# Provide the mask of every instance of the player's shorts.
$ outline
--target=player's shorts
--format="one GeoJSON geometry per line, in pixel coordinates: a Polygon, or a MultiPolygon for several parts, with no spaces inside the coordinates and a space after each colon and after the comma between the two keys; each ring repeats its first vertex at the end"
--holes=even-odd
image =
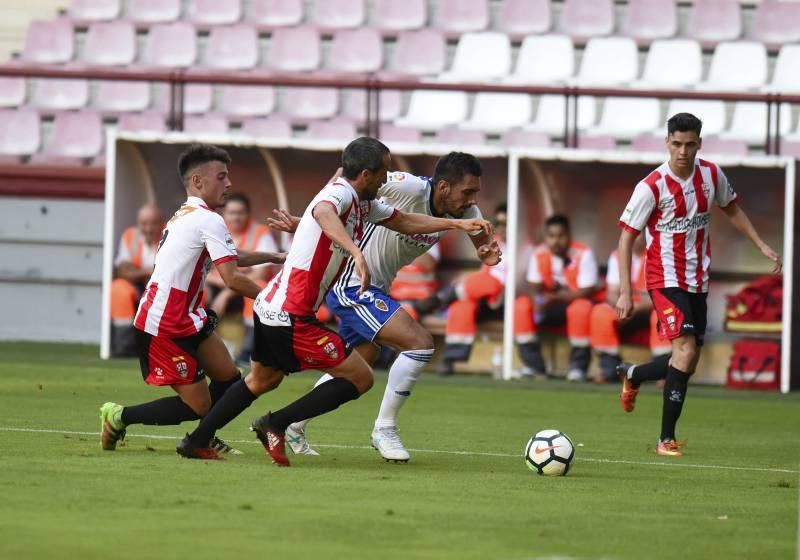
{"type": "Polygon", "coordinates": [[[216,327],[218,320],[213,311],[207,310],[208,320],[201,331],[191,336],[178,338],[171,338],[155,336],[140,330],[136,329],[136,342],[142,376],[147,384],[159,386],[172,385],[186,385],[195,383],[205,378],[205,373],[198,361],[198,350],[202,342],[211,335],[216,327]]]}
{"type": "Polygon", "coordinates": [[[658,319],[659,329],[659,334],[662,339],[672,340],[687,334],[694,334],[698,346],[702,346],[707,325],[707,293],[692,293],[675,287],[651,290],[650,293],[658,319]]]}
{"type": "Polygon", "coordinates": [[[262,324],[258,314],[254,312],[254,344],[251,356],[251,360],[283,372],[287,374],[307,369],[326,369],[335,367],[342,363],[352,350],[336,332],[326,327],[313,316],[307,317],[287,314],[291,326],[273,326],[262,324]]]}
{"type": "Polygon", "coordinates": [[[354,347],[367,342],[372,342],[381,329],[402,306],[394,299],[375,286],[370,286],[369,290],[358,295],[359,286],[343,287],[337,285],[326,295],[326,302],[331,311],[340,319],[339,333],[349,346],[354,347]]]}

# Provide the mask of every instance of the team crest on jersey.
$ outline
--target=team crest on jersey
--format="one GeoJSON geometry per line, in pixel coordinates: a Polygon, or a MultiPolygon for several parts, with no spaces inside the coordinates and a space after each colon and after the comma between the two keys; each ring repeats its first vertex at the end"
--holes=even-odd
{"type": "Polygon", "coordinates": [[[676,319],[674,315],[669,315],[667,318],[667,322],[668,326],[671,331],[676,331],[677,324],[676,323],[676,319]]]}
{"type": "Polygon", "coordinates": [[[400,182],[405,180],[406,178],[406,174],[401,172],[390,172],[388,175],[388,182],[400,182]]]}
{"type": "Polygon", "coordinates": [[[374,302],[376,308],[383,312],[387,312],[388,310],[388,305],[383,300],[379,299],[376,298],[374,302]]]}
{"type": "Polygon", "coordinates": [[[338,359],[339,355],[338,351],[333,341],[328,341],[323,347],[323,349],[330,358],[334,360],[338,359]]]}

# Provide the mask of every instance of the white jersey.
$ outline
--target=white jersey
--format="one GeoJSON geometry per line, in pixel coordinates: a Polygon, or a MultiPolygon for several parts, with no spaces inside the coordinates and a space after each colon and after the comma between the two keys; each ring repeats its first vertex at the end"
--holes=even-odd
{"type": "MultiPolygon", "coordinates": [[[[399,270],[430,250],[439,243],[443,232],[424,234],[406,234],[394,231],[387,228],[368,225],[365,230],[363,239],[359,246],[366,260],[371,277],[371,284],[387,293],[399,270]]],[[[384,203],[406,213],[414,213],[432,216],[431,200],[432,196],[432,186],[429,179],[402,172],[390,172],[387,178],[387,183],[382,186],[378,193],[384,203]]],[[[361,281],[351,259],[349,259],[344,274],[336,285],[344,287],[360,286],[361,281]]],[[[481,212],[475,205],[465,212],[464,219],[482,218],[481,212]]],[[[480,231],[469,235],[480,235],[480,231]]]]}
{"type": "Polygon", "coordinates": [[[288,320],[286,313],[302,316],[314,315],[331,286],[341,274],[349,253],[331,241],[323,232],[312,213],[317,204],[329,204],[333,206],[354,243],[359,244],[365,236],[365,221],[376,225],[397,215],[397,210],[381,201],[359,201],[356,191],[343,177],[324,187],[307,207],[297,228],[294,239],[281,271],[257,297],[254,309],[264,324],[285,324],[288,320]]]}
{"type": "Polygon", "coordinates": [[[716,164],[696,158],[692,175],[685,181],[673,174],[667,161],[637,185],[619,221],[620,226],[637,234],[646,227],[647,255],[647,286],[648,290],[672,287],[695,293],[708,292],[710,257],[710,223],[712,202],[723,208],[737,201],[737,197],[723,172],[716,164]]]}
{"type": "Polygon", "coordinates": [[[156,256],[154,270],[141,299],[134,323],[135,327],[152,335],[173,338],[193,335],[202,329],[207,319],[206,312],[200,305],[205,277],[212,263],[216,265],[238,258],[234,243],[222,217],[209,209],[199,197],[189,197],[167,224],[156,256]]]}

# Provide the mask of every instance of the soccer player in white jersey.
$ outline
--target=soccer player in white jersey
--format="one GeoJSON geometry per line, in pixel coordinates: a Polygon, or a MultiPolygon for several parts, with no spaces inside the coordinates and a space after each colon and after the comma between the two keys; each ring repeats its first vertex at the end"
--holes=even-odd
{"type": "MultiPolygon", "coordinates": [[[[329,309],[340,319],[339,332],[349,347],[354,347],[371,366],[380,352],[379,345],[387,346],[400,353],[389,370],[388,381],[371,436],[372,446],[388,461],[407,462],[410,456],[399,436],[397,421],[399,411],[409,396],[420,374],[430,361],[434,352],[432,335],[387,293],[398,271],[435,246],[440,241],[441,233],[410,235],[369,224],[359,245],[371,274],[371,284],[368,290],[359,294],[361,281],[352,259],[348,260],[343,274],[328,294],[326,300],[329,309]]],[[[476,204],[482,170],[479,160],[472,155],[460,152],[451,152],[438,160],[432,179],[401,172],[391,172],[378,194],[383,202],[405,212],[469,219],[483,218],[476,204]]],[[[469,235],[483,263],[492,266],[500,261],[500,248],[482,229],[469,235]]],[[[289,425],[286,436],[290,449],[297,454],[318,455],[307,443],[305,428],[308,420],[289,425]]],[[[268,220],[272,226],[285,231],[292,231],[297,218],[281,214],[282,220],[268,220]]],[[[318,380],[317,385],[334,378],[326,373],[318,380]]]]}
{"type": "Polygon", "coordinates": [[[622,384],[620,400],[625,412],[633,411],[640,384],[644,381],[665,378],[661,434],[655,451],[660,456],[682,456],[675,431],[686,395],[689,378],[695,372],[706,329],[706,299],[709,285],[711,205],[716,202],[737,230],[745,234],[774,265],[773,272],[780,273],[782,265],[779,255],[762,240],[738,202],[736,194],[719,166],[696,156],[701,144],[701,121],[690,113],[678,113],[668,120],[666,143],[670,158],[638,184],[619,221],[622,231],[619,242],[620,294],[616,307],[620,321],[629,318],[633,311],[631,276],[632,247],[641,230],[646,230],[647,251],[646,272],[648,289],[658,316],[660,336],[671,341],[672,355],[668,364],[659,360],[636,366],[619,366],[618,371],[622,384]]]}
{"type": "Polygon", "coordinates": [[[485,220],[457,220],[402,212],[376,199],[379,187],[385,183],[391,160],[388,148],[374,138],[362,137],[351,142],[344,150],[342,160],[343,175],[323,188],[311,202],[300,221],[283,269],[258,296],[254,306],[255,342],[251,360],[252,369],[246,378],[229,389],[220,401],[180,445],[187,447],[198,446],[212,439],[215,433],[249,406],[260,395],[277,387],[287,374],[307,369],[323,369],[335,377],[282,409],[268,414],[253,422],[252,427],[273,462],[281,466],[290,465],[285,453],[285,431],[291,423],[329,412],[369,391],[373,383],[372,369],[358,352],[352,353],[340,335],[319,323],[314,315],[330,288],[342,273],[347,258],[351,257],[361,280],[359,295],[366,293],[371,283],[369,265],[357,244],[364,238],[366,223],[374,223],[408,234],[428,234],[451,229],[460,229],[470,232],[492,229],[485,220]]]}
{"type": "MultiPolygon", "coordinates": [[[[228,288],[254,299],[262,288],[237,269],[237,265],[245,267],[269,262],[282,263],[284,254],[265,252],[238,253],[223,218],[213,210],[223,205],[231,186],[228,170],[231,158],[225,150],[209,145],[191,145],[179,158],[178,171],[189,197],[167,224],[158,247],[153,272],[142,296],[134,322],[142,376],[149,385],[171,387],[178,395],[134,406],[124,406],[108,401],[101,409],[101,442],[103,449],[113,450],[131,424],[174,425],[203,417],[224,392],[241,377],[220,337],[214,332],[216,317],[200,307],[205,276],[213,263],[228,288]],[[204,379],[206,375],[211,379],[208,385],[204,379]]],[[[231,448],[219,440],[210,438],[184,453],[194,458],[219,459],[218,451],[230,452],[231,448]]]]}

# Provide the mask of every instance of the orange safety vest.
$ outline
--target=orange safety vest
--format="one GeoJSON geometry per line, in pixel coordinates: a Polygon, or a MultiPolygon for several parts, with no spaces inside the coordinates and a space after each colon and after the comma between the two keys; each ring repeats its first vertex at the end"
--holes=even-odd
{"type": "MultiPolygon", "coordinates": [[[[581,258],[584,252],[588,250],[588,246],[576,241],[572,241],[569,250],[573,253],[571,261],[568,266],[564,266],[563,273],[568,287],[572,290],[578,290],[577,278],[579,277],[581,258]]],[[[554,255],[546,246],[542,245],[536,248],[535,256],[542,279],[544,285],[547,290],[551,290],[555,289],[555,279],[554,279],[552,262],[554,255]]]]}
{"type": "Polygon", "coordinates": [[[142,269],[143,253],[145,245],[145,241],[138,228],[134,226],[135,227],[130,227],[125,230],[122,237],[123,243],[131,256],[130,262],[135,266],[142,269]]]}
{"type": "Polygon", "coordinates": [[[413,262],[401,268],[398,272],[390,288],[390,295],[397,300],[419,300],[427,298],[435,294],[438,287],[435,271],[426,271],[413,262]]]}

